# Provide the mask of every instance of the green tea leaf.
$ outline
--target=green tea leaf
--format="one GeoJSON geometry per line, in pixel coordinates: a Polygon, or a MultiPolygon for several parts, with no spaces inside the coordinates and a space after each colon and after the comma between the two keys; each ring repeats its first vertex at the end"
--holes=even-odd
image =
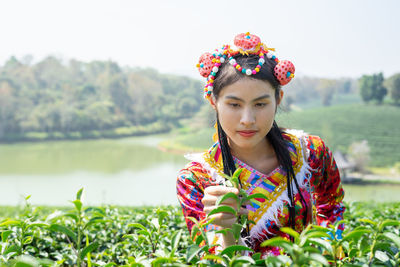
{"type": "Polygon", "coordinates": [[[88,207],[85,209],[85,213],[94,212],[96,212],[96,217],[101,216],[106,216],[106,212],[105,212],[104,208],[100,207],[88,207]]]}
{"type": "Polygon", "coordinates": [[[381,251],[389,252],[391,254],[393,253],[391,248],[391,243],[387,242],[380,242],[376,243],[374,247],[374,251],[380,250],[381,251]]]}
{"type": "Polygon", "coordinates": [[[33,223],[29,224],[26,228],[27,229],[35,227],[46,228],[48,228],[50,225],[46,223],[36,222],[38,223],[33,223]]]}
{"type": "Polygon", "coordinates": [[[397,235],[393,233],[389,232],[386,232],[382,234],[388,239],[395,243],[396,247],[400,249],[400,237],[397,235]]]}
{"type": "Polygon", "coordinates": [[[27,236],[22,240],[22,244],[25,245],[30,244],[32,242],[33,238],[32,236],[27,236]]]}
{"type": "Polygon", "coordinates": [[[254,264],[256,263],[254,259],[248,256],[241,256],[235,259],[231,262],[232,266],[237,266],[234,264],[243,263],[254,264]]]}
{"type": "Polygon", "coordinates": [[[265,194],[259,193],[254,193],[256,194],[252,194],[248,196],[246,200],[249,200],[257,198],[265,199],[269,199],[268,198],[265,194]]]}
{"type": "Polygon", "coordinates": [[[378,250],[378,251],[375,252],[375,258],[383,262],[385,262],[389,260],[389,258],[386,253],[378,250]]]}
{"type": "Polygon", "coordinates": [[[5,221],[1,223],[0,222],[0,227],[7,226],[18,226],[22,223],[21,222],[20,220],[13,220],[9,219],[5,221]]]}
{"type": "Polygon", "coordinates": [[[281,230],[280,231],[290,235],[290,236],[294,237],[296,243],[298,242],[300,234],[291,228],[287,227],[283,227],[279,229],[281,230]]]}
{"type": "Polygon", "coordinates": [[[240,175],[243,170],[243,168],[239,168],[237,169],[236,169],[232,177],[233,178],[235,178],[239,179],[240,175]]]}
{"type": "Polygon", "coordinates": [[[356,248],[354,248],[350,250],[349,255],[348,253],[349,258],[353,258],[357,255],[358,251],[358,249],[356,248]]]}
{"type": "Polygon", "coordinates": [[[93,243],[92,243],[84,248],[80,253],[80,258],[83,260],[87,254],[93,251],[98,248],[99,244],[100,243],[95,242],[93,243]]]}
{"type": "Polygon", "coordinates": [[[71,202],[75,205],[76,209],[80,212],[82,208],[82,202],[78,199],[71,202]]]}
{"type": "Polygon", "coordinates": [[[3,231],[2,230],[1,235],[2,242],[6,242],[8,238],[13,231],[11,230],[5,230],[7,231],[3,231]]]}
{"type": "Polygon", "coordinates": [[[259,252],[254,254],[253,253],[252,258],[255,260],[260,260],[261,258],[261,253],[259,252]]]}
{"type": "Polygon", "coordinates": [[[73,213],[65,213],[63,216],[69,217],[73,219],[76,223],[80,220],[79,219],[77,215],[73,213]]]}
{"type": "Polygon", "coordinates": [[[378,223],[366,218],[361,218],[363,219],[359,219],[358,221],[370,224],[371,225],[374,227],[375,227],[379,224],[378,223]]]}
{"type": "Polygon", "coordinates": [[[163,210],[157,210],[158,220],[159,227],[161,225],[162,225],[163,220],[168,216],[168,212],[167,212],[163,210]]]}
{"type": "Polygon", "coordinates": [[[209,254],[207,255],[206,255],[202,258],[206,260],[211,260],[217,262],[222,262],[227,263],[228,261],[223,257],[217,255],[209,254]]]}
{"type": "Polygon", "coordinates": [[[187,250],[186,256],[186,260],[187,262],[191,262],[197,255],[198,257],[198,254],[201,250],[202,252],[202,248],[196,245],[191,245],[187,250]]]}
{"type": "Polygon", "coordinates": [[[359,230],[354,230],[345,235],[342,240],[345,241],[353,240],[357,240],[361,238],[362,235],[369,233],[371,233],[371,230],[369,229],[361,229],[359,230]]]}
{"type": "Polygon", "coordinates": [[[325,240],[317,238],[310,238],[308,241],[311,243],[320,247],[331,254],[333,254],[333,249],[331,243],[325,240]]]}
{"type": "Polygon", "coordinates": [[[205,240],[203,235],[201,234],[199,235],[198,235],[195,241],[195,244],[199,246],[202,241],[205,240]]]}
{"type": "Polygon", "coordinates": [[[237,215],[237,211],[231,207],[229,206],[220,206],[216,208],[211,211],[207,216],[208,217],[214,214],[220,213],[223,212],[234,214],[235,216],[237,215]]]}
{"type": "Polygon", "coordinates": [[[193,225],[191,232],[191,240],[195,240],[195,238],[196,234],[200,232],[198,225],[193,225]]]}
{"type": "Polygon", "coordinates": [[[83,191],[84,188],[82,188],[77,192],[76,196],[76,200],[81,200],[81,198],[83,191]]]}
{"type": "Polygon", "coordinates": [[[147,228],[146,230],[141,230],[137,231],[137,234],[145,235],[150,237],[152,235],[148,232],[147,228]]]}
{"type": "Polygon", "coordinates": [[[235,223],[233,224],[231,229],[234,236],[237,241],[240,236],[241,231],[243,228],[244,227],[240,224],[235,223]]]}
{"type": "Polygon", "coordinates": [[[130,223],[132,224],[128,224],[128,227],[138,228],[142,230],[146,230],[147,232],[147,228],[142,225],[143,224],[137,223],[130,223]]]}
{"type": "Polygon", "coordinates": [[[182,229],[178,231],[175,231],[175,232],[172,237],[171,241],[171,245],[173,250],[176,250],[178,246],[182,233],[182,229]]]}
{"type": "Polygon", "coordinates": [[[21,249],[21,247],[15,244],[10,245],[12,246],[6,247],[6,248],[2,254],[5,255],[12,253],[18,253],[21,249]]]}
{"type": "Polygon", "coordinates": [[[60,232],[68,236],[69,236],[75,243],[77,239],[77,235],[72,230],[65,226],[57,224],[52,224],[49,229],[52,231],[59,232],[60,232]]]}
{"type": "Polygon", "coordinates": [[[329,266],[329,263],[325,257],[319,254],[313,253],[312,252],[309,256],[309,257],[312,261],[317,262],[323,265],[324,266],[329,266]]]}
{"type": "Polygon", "coordinates": [[[245,246],[239,245],[231,245],[233,246],[229,246],[223,250],[220,254],[223,255],[227,255],[232,258],[235,252],[246,251],[253,251],[252,249],[245,246]]]}
{"type": "Polygon", "coordinates": [[[272,238],[267,240],[261,243],[260,247],[272,246],[281,247],[288,251],[292,249],[293,244],[287,240],[281,237],[274,237],[272,238]]]}
{"type": "Polygon", "coordinates": [[[215,205],[218,206],[223,202],[228,199],[231,198],[232,198],[237,201],[237,203],[241,202],[239,201],[239,197],[234,193],[232,192],[230,192],[226,194],[217,199],[217,200],[215,205]]]}
{"type": "Polygon", "coordinates": [[[105,217],[95,217],[91,218],[84,226],[84,230],[85,229],[94,224],[98,224],[105,223],[110,220],[106,220],[102,219],[105,217]]]}
{"type": "Polygon", "coordinates": [[[393,220],[387,219],[389,220],[385,220],[379,224],[379,232],[383,232],[381,231],[385,228],[383,227],[392,226],[398,226],[400,225],[400,221],[394,220],[393,220]]]}
{"type": "Polygon", "coordinates": [[[187,217],[187,219],[188,219],[194,223],[196,225],[200,224],[199,223],[199,222],[196,218],[192,217],[187,217]]]}

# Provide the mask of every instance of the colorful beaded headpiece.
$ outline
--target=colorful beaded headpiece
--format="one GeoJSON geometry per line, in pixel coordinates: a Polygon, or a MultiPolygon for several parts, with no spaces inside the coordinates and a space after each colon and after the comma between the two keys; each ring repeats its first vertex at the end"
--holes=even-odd
{"type": "Polygon", "coordinates": [[[295,68],[291,61],[286,60],[280,61],[278,59],[271,51],[276,51],[272,48],[268,48],[265,44],[263,44],[258,36],[248,33],[239,33],[234,40],[235,49],[228,45],[224,45],[221,49],[216,49],[214,53],[205,53],[201,56],[197,65],[199,71],[202,76],[207,78],[207,82],[204,88],[204,94],[205,98],[209,99],[212,93],[214,80],[219,68],[226,60],[239,71],[249,76],[257,74],[260,70],[265,62],[265,55],[278,63],[274,69],[274,74],[281,85],[285,85],[290,82],[294,76],[295,68]],[[233,57],[239,53],[242,55],[259,55],[258,65],[253,69],[246,69],[239,65],[233,57]]]}

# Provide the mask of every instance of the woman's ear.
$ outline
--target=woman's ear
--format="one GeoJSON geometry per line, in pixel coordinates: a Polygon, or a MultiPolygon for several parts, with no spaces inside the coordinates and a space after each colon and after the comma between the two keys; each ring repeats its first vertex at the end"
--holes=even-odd
{"type": "Polygon", "coordinates": [[[277,106],[279,106],[282,101],[284,94],[283,90],[280,90],[279,94],[279,98],[277,102],[277,106]]]}
{"type": "Polygon", "coordinates": [[[216,100],[214,96],[215,95],[211,95],[210,99],[210,103],[213,109],[216,110],[216,100]]]}

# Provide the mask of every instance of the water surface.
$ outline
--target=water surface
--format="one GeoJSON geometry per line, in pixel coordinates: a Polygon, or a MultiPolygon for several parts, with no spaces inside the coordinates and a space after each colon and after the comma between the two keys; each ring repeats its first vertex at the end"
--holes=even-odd
{"type": "MultiPolygon", "coordinates": [[[[30,201],[34,204],[47,205],[68,205],[80,188],[85,187],[84,200],[86,204],[97,205],[105,204],[128,205],[177,205],[175,185],[177,171],[181,169],[187,161],[182,155],[163,152],[157,149],[157,144],[167,136],[149,136],[110,140],[97,140],[65,141],[34,143],[0,144],[0,205],[14,205],[22,203],[25,196],[31,195],[30,201]]],[[[400,185],[345,185],[345,201],[400,201],[400,185]]]]}

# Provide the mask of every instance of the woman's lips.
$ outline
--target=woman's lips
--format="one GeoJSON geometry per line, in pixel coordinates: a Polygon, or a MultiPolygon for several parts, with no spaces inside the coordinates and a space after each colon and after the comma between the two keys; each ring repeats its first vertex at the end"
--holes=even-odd
{"type": "Polygon", "coordinates": [[[257,131],[238,131],[239,134],[244,137],[251,137],[257,133],[257,131]]]}

